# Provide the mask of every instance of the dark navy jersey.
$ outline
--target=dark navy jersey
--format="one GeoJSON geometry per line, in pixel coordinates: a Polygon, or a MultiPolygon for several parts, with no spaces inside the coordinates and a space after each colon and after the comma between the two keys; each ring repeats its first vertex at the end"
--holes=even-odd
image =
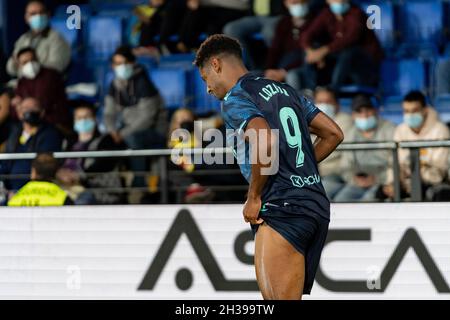
{"type": "Polygon", "coordinates": [[[227,145],[233,149],[242,173],[249,183],[251,179],[251,166],[249,158],[249,142],[245,140],[243,135],[250,120],[256,117],[263,117],[272,129],[278,129],[279,143],[279,168],[276,174],[269,176],[262,195],[263,209],[267,206],[281,206],[292,205],[300,207],[305,213],[312,212],[329,219],[329,202],[321,182],[312,142],[310,137],[309,124],[320,111],[311,101],[298,95],[295,90],[286,84],[259,77],[249,72],[239,79],[238,83],[226,94],[222,106],[222,113],[227,131],[227,145]]]}

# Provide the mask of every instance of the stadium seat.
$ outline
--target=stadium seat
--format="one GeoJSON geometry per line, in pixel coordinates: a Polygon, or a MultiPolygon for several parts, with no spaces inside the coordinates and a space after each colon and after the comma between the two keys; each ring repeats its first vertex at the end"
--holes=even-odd
{"type": "Polygon", "coordinates": [[[122,22],[121,18],[115,17],[91,17],[88,21],[87,40],[88,58],[101,59],[108,59],[114,51],[122,42],[122,22]]]}
{"type": "Polygon", "coordinates": [[[434,103],[434,107],[439,111],[450,111],[450,93],[448,94],[440,95],[435,98],[434,103]]]}
{"type": "Polygon", "coordinates": [[[51,27],[63,36],[64,38],[69,44],[72,49],[72,54],[74,55],[78,52],[79,46],[79,40],[80,30],[78,29],[69,29],[66,24],[66,18],[58,18],[56,17],[51,19],[51,27]]]}
{"type": "Polygon", "coordinates": [[[435,98],[433,106],[439,114],[440,119],[444,122],[446,123],[450,123],[450,93],[448,94],[440,95],[435,98]]]}
{"type": "Polygon", "coordinates": [[[364,1],[359,3],[360,7],[369,15],[373,14],[370,10],[369,14],[367,10],[370,6],[375,5],[380,8],[381,20],[381,28],[374,30],[383,47],[386,48],[390,48],[394,46],[394,39],[395,35],[394,28],[394,6],[390,1],[386,1],[374,0],[375,1],[368,2],[364,1]]]}
{"type": "MultiPolygon", "coordinates": [[[[68,4],[62,4],[57,7],[54,12],[53,16],[56,18],[66,18],[70,15],[67,12],[67,8],[73,4],[70,3],[66,3],[68,4]]],[[[91,8],[89,4],[78,4],[76,5],[80,8],[81,14],[81,19],[84,21],[88,19],[91,15],[92,13],[91,8]]]]}
{"type": "Polygon", "coordinates": [[[186,71],[182,69],[176,68],[157,68],[159,69],[154,69],[150,72],[150,76],[156,87],[157,87],[166,103],[166,107],[169,109],[174,109],[182,107],[187,105],[187,101],[189,98],[187,95],[187,78],[186,71]]]}
{"type": "Polygon", "coordinates": [[[403,112],[401,109],[391,110],[387,110],[387,107],[379,112],[380,117],[393,123],[397,125],[403,122],[403,112]]]}
{"type": "Polygon", "coordinates": [[[439,0],[411,0],[405,2],[399,6],[399,16],[400,30],[403,42],[433,42],[438,44],[441,42],[443,34],[444,18],[444,11],[442,2],[439,0]]]}
{"type": "Polygon", "coordinates": [[[185,69],[189,69],[193,68],[193,62],[195,59],[195,54],[189,53],[185,53],[187,54],[175,54],[163,56],[160,59],[159,63],[160,67],[179,67],[185,69]]]}
{"type": "Polygon", "coordinates": [[[416,60],[406,59],[404,60],[385,60],[382,65],[381,70],[381,90],[384,97],[386,96],[385,103],[396,102],[411,90],[420,90],[424,91],[426,89],[425,78],[425,66],[423,62],[416,60]]]}

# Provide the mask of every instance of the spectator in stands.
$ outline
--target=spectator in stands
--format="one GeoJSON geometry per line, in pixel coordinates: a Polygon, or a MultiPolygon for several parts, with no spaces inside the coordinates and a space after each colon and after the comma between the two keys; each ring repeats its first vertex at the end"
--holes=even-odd
{"type": "MultiPolygon", "coordinates": [[[[214,193],[210,189],[203,186],[199,183],[198,178],[202,178],[191,174],[201,165],[197,164],[194,164],[193,157],[189,155],[181,155],[173,157],[172,156],[170,165],[173,170],[182,169],[186,174],[182,175],[178,175],[170,182],[179,189],[184,187],[187,188],[184,197],[184,201],[187,203],[195,203],[208,202],[214,197],[214,193]]],[[[170,125],[168,144],[168,147],[173,149],[194,148],[203,148],[201,137],[196,136],[194,130],[195,126],[194,122],[196,118],[193,112],[187,108],[181,108],[173,113],[170,125]],[[190,134],[186,136],[183,134],[181,140],[180,133],[175,130],[182,129],[186,130],[190,134]]]]}
{"type": "MultiPolygon", "coordinates": [[[[17,114],[20,121],[12,126],[7,142],[6,149],[6,153],[50,152],[61,151],[62,143],[62,137],[59,131],[53,126],[45,122],[44,117],[44,110],[37,99],[33,98],[25,98],[17,107],[17,114]]],[[[11,160],[0,162],[0,173],[14,175],[29,175],[31,168],[31,160],[11,160]]],[[[8,190],[19,190],[27,181],[27,179],[14,178],[6,181],[5,185],[8,190]]]]}
{"type": "Polygon", "coordinates": [[[139,40],[140,49],[136,53],[141,54],[146,51],[149,51],[141,49],[151,46],[158,46],[162,54],[168,54],[177,52],[175,47],[170,40],[170,37],[180,32],[180,21],[182,21],[187,9],[186,0],[149,0],[149,6],[156,9],[151,18],[139,15],[142,22],[141,29],[141,34],[139,40]]]}
{"type": "Polygon", "coordinates": [[[210,35],[213,34],[221,33],[225,25],[230,22],[241,18],[245,16],[250,8],[248,0],[229,0],[225,1],[221,0],[187,0],[187,11],[183,21],[180,33],[180,40],[177,45],[177,49],[181,52],[188,52],[192,49],[197,47],[199,35],[203,32],[205,32],[210,35]]]}
{"type": "Polygon", "coordinates": [[[249,52],[250,48],[250,44],[249,42],[252,36],[260,32],[267,47],[270,47],[274,36],[274,31],[277,23],[286,10],[282,0],[251,0],[251,6],[250,15],[226,24],[223,30],[224,33],[239,40],[247,54],[249,66],[252,70],[254,63],[249,52]]]}
{"type": "MultiPolygon", "coordinates": [[[[97,189],[106,188],[119,188],[123,187],[121,179],[118,170],[119,159],[109,158],[81,158],[77,159],[67,159],[57,175],[58,179],[69,192],[76,205],[97,204],[117,204],[124,203],[124,194],[117,193],[99,190],[90,191],[85,189],[93,188],[97,189]]],[[[90,151],[113,150],[123,149],[124,145],[117,145],[110,135],[103,135],[98,131],[95,113],[95,108],[90,103],[83,101],[79,101],[74,109],[74,128],[78,135],[78,141],[71,147],[70,151],[90,151]]]]}
{"type": "Polygon", "coordinates": [[[56,206],[71,205],[73,203],[64,190],[54,183],[55,178],[58,167],[58,162],[51,154],[47,154],[40,154],[32,161],[31,168],[31,181],[22,187],[8,202],[8,206],[56,206]]]}
{"type": "Polygon", "coordinates": [[[348,0],[327,0],[329,6],[323,9],[302,38],[303,46],[306,50],[305,65],[294,73],[288,81],[298,89],[313,89],[322,82],[326,84],[330,83],[333,88],[338,89],[343,85],[349,83],[353,84],[373,86],[377,85],[379,65],[383,56],[382,48],[374,32],[366,26],[367,18],[365,12],[348,0]]]}
{"type": "Polygon", "coordinates": [[[11,119],[10,115],[12,91],[8,88],[1,88],[0,91],[0,152],[4,152],[5,143],[8,137],[11,125],[11,119]]]}
{"type": "Polygon", "coordinates": [[[16,41],[12,55],[9,59],[7,65],[7,70],[10,75],[16,76],[19,68],[19,62],[17,59],[18,52],[24,48],[31,47],[35,49],[37,58],[44,67],[54,69],[61,73],[65,71],[70,63],[71,55],[71,51],[70,46],[61,35],[52,29],[49,25],[49,13],[43,1],[37,0],[32,0],[27,3],[25,14],[25,19],[31,30],[24,34],[16,41]]]}
{"type": "MultiPolygon", "coordinates": [[[[438,140],[448,140],[450,136],[449,128],[439,120],[437,112],[431,107],[427,105],[425,96],[420,91],[412,91],[405,96],[403,103],[404,123],[400,124],[395,130],[394,135],[394,140],[398,142],[405,141],[438,140]]],[[[420,173],[422,180],[422,190],[426,193],[427,189],[443,182],[447,175],[448,168],[449,152],[448,148],[424,148],[420,150],[420,173]]],[[[399,149],[398,154],[400,169],[400,180],[403,193],[406,196],[411,193],[411,181],[410,158],[408,149],[399,149]]],[[[394,179],[392,170],[389,170],[386,184],[383,188],[382,200],[384,196],[392,199],[394,195],[393,183],[394,179]]]]}
{"type": "Polygon", "coordinates": [[[301,47],[301,38],[311,23],[313,15],[310,9],[310,5],[308,0],[285,0],[284,3],[290,14],[281,18],[276,26],[275,33],[272,44],[269,49],[265,73],[265,77],[277,81],[285,81],[288,72],[300,67],[303,63],[304,57],[304,51],[301,47]]]}
{"type": "MultiPolygon", "coordinates": [[[[386,179],[386,174],[391,154],[388,150],[375,150],[373,151],[347,151],[342,153],[341,164],[341,171],[347,184],[334,196],[334,202],[374,201],[378,191],[386,179]]],[[[354,125],[349,131],[346,137],[346,142],[353,143],[363,143],[392,141],[395,128],[394,124],[388,121],[383,119],[378,115],[377,110],[368,96],[362,95],[357,95],[352,102],[352,116],[354,121],[354,125]]]]}
{"type": "MultiPolygon", "coordinates": [[[[351,115],[340,110],[340,106],[335,92],[331,88],[325,87],[319,87],[315,89],[314,98],[314,103],[319,109],[336,122],[344,133],[344,142],[346,142],[349,131],[353,125],[353,121],[351,115]]],[[[319,164],[319,169],[321,176],[323,185],[329,198],[333,199],[337,192],[339,192],[346,182],[342,176],[341,163],[342,152],[335,151],[326,159],[319,164]]]]}
{"type": "MultiPolygon", "coordinates": [[[[104,122],[106,130],[117,144],[124,142],[130,149],[144,149],[164,147],[167,131],[167,113],[162,99],[157,89],[149,78],[145,68],[136,63],[136,58],[133,54],[131,48],[123,46],[117,49],[114,54],[111,61],[115,76],[105,100],[104,115],[104,122]]],[[[146,171],[146,158],[139,157],[131,160],[131,169],[134,171],[146,171]]],[[[135,179],[134,186],[143,185],[143,179],[135,179]]]]}
{"type": "Polygon", "coordinates": [[[57,127],[65,136],[69,136],[71,132],[72,123],[68,106],[67,101],[64,83],[61,74],[54,70],[44,67],[37,59],[36,53],[31,47],[27,47],[20,50],[17,54],[19,80],[16,89],[16,96],[13,101],[13,105],[17,105],[23,98],[30,97],[38,99],[44,110],[44,119],[49,123],[57,127]]]}

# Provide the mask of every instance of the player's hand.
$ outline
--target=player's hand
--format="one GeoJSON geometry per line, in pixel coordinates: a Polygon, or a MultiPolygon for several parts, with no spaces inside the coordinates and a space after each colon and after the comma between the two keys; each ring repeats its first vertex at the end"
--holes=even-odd
{"type": "Polygon", "coordinates": [[[247,200],[245,203],[243,211],[244,218],[245,222],[253,224],[261,224],[265,221],[261,218],[258,218],[261,208],[262,204],[261,200],[258,196],[257,198],[247,198],[247,200]]]}

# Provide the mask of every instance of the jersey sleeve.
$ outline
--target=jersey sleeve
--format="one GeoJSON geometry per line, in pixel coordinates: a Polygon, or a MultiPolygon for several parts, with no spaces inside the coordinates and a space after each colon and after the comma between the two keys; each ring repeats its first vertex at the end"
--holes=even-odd
{"type": "Polygon", "coordinates": [[[321,112],[310,100],[304,97],[300,97],[300,104],[304,111],[306,118],[308,124],[312,123],[311,122],[317,114],[321,112]]]}
{"type": "Polygon", "coordinates": [[[229,123],[233,129],[244,130],[252,118],[259,117],[264,118],[264,115],[254,102],[247,98],[239,95],[234,96],[230,96],[225,100],[223,105],[225,121],[229,123]]]}

